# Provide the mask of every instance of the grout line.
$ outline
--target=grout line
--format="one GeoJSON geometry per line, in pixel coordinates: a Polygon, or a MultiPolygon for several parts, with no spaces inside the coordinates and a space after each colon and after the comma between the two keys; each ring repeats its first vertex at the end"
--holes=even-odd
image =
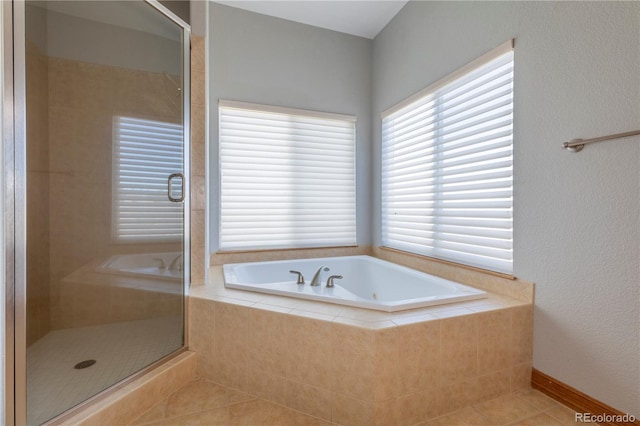
{"type": "Polygon", "coordinates": [[[490,419],[482,413],[477,409],[476,408],[474,404],[473,406],[469,407],[476,413],[488,424],[490,424],[490,419]]]}
{"type": "MultiPolygon", "coordinates": [[[[551,412],[552,411],[557,408],[560,408],[565,410],[569,410],[574,413],[574,420],[575,418],[575,414],[576,412],[574,410],[558,401],[554,400],[555,406],[554,406],[547,408],[544,412],[549,416],[560,423],[564,424],[566,420],[553,415],[551,412]]],[[[576,424],[575,420],[572,424],[576,424]]]]}

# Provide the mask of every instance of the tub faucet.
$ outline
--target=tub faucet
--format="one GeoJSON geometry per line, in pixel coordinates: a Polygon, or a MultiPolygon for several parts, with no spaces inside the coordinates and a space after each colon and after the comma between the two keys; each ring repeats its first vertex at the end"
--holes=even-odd
{"type": "Polygon", "coordinates": [[[152,258],[153,261],[157,261],[158,263],[158,269],[165,270],[163,269],[167,269],[167,268],[166,264],[162,258],[152,258]]]}
{"type": "Polygon", "coordinates": [[[173,260],[169,266],[170,271],[171,270],[175,270],[182,271],[183,268],[181,267],[183,266],[181,262],[182,256],[182,254],[180,254],[173,260]]]}
{"type": "Polygon", "coordinates": [[[316,272],[310,284],[310,286],[320,286],[321,284],[321,276],[322,271],[327,271],[331,270],[329,268],[325,266],[321,266],[316,272]]]}

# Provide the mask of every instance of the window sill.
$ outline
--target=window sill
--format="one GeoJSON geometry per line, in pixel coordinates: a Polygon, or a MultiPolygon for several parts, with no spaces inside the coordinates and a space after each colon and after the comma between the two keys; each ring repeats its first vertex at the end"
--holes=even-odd
{"type": "Polygon", "coordinates": [[[352,246],[343,246],[321,247],[301,248],[279,249],[250,250],[240,251],[227,251],[223,250],[212,253],[210,257],[210,264],[211,266],[233,263],[295,259],[308,258],[336,257],[369,254],[371,250],[370,246],[362,246],[354,245],[352,246]]]}
{"type": "Polygon", "coordinates": [[[355,248],[360,247],[357,245],[350,245],[346,246],[327,246],[315,247],[293,248],[284,248],[262,249],[256,249],[236,250],[238,251],[230,250],[220,250],[215,252],[216,255],[248,254],[257,253],[263,253],[291,251],[300,251],[323,250],[342,249],[351,248],[355,248]]]}
{"type": "Polygon", "coordinates": [[[404,255],[409,256],[416,258],[451,266],[485,274],[505,279],[512,280],[518,279],[513,275],[502,273],[471,266],[463,264],[445,260],[427,256],[405,251],[383,246],[377,247],[381,250],[404,255]]]}

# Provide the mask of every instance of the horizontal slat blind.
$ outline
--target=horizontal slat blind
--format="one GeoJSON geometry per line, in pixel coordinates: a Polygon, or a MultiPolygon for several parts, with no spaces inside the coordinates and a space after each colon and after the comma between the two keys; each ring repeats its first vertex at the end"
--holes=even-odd
{"type": "Polygon", "coordinates": [[[219,150],[221,181],[220,220],[220,250],[231,250],[292,248],[355,245],[356,241],[355,204],[355,118],[311,112],[221,101],[219,109],[219,150]]]}
{"type": "MultiPolygon", "coordinates": [[[[169,202],[167,192],[167,180],[170,174],[183,172],[183,127],[179,124],[117,116],[114,120],[114,170],[112,228],[113,237],[115,241],[138,243],[142,242],[179,241],[183,233],[183,203],[169,202]]],[[[172,194],[177,198],[181,192],[177,181],[172,194]]]]}
{"type": "Polygon", "coordinates": [[[509,49],[504,53],[495,55],[464,74],[383,115],[382,126],[382,237],[384,246],[505,273],[512,273],[512,176],[513,68],[513,51],[509,49]]]}

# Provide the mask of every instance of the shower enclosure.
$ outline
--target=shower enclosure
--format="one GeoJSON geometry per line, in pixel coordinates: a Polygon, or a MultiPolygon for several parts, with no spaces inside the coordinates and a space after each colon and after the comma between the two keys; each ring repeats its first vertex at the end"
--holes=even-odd
{"type": "MultiPolygon", "coordinates": [[[[12,3],[13,61],[13,152],[4,143],[6,178],[13,179],[11,203],[4,206],[5,227],[10,219],[15,230],[5,237],[5,247],[15,248],[15,253],[5,253],[6,273],[8,318],[15,323],[7,326],[7,352],[13,345],[14,381],[14,423],[39,426],[185,347],[184,302],[189,270],[188,232],[189,74],[189,26],[156,1],[24,1],[12,3]]],[[[11,15],[3,14],[4,35],[11,15]]]]}

